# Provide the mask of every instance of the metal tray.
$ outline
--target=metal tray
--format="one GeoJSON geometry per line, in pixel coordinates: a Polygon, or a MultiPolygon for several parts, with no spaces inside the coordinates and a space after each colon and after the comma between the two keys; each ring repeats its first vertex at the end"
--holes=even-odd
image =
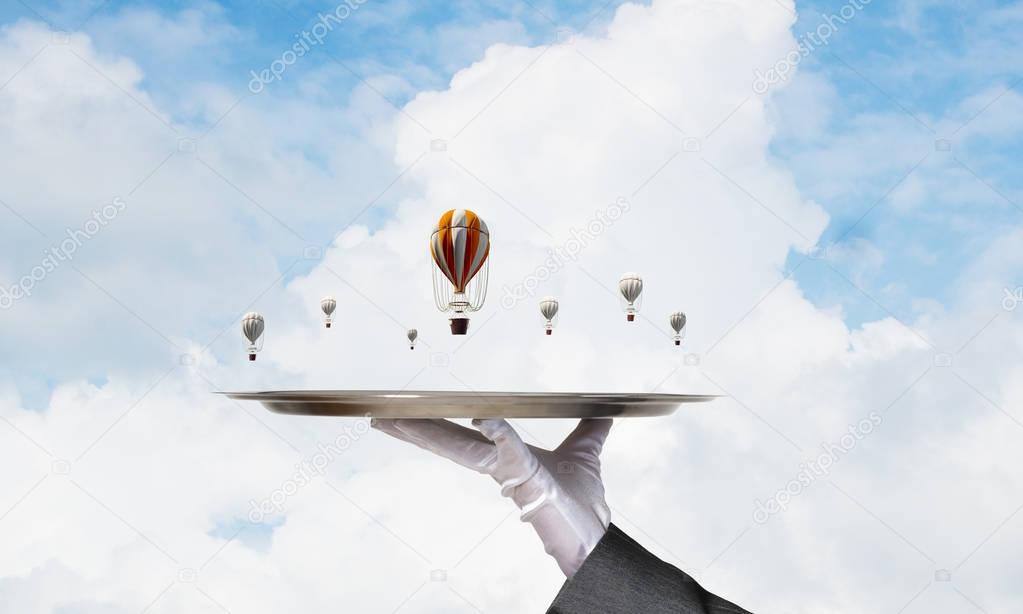
{"type": "Polygon", "coordinates": [[[260,401],[270,411],[285,414],[320,416],[394,418],[578,418],[663,416],[673,413],[681,404],[712,401],[717,395],[697,395],[630,393],[533,393],[499,392],[399,391],[349,391],[314,390],[306,391],[221,392],[232,399],[260,401]]]}

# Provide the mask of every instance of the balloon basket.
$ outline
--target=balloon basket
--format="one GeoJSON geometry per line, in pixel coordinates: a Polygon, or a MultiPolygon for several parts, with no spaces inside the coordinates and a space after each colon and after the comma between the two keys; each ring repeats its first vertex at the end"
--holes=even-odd
{"type": "Polygon", "coordinates": [[[331,328],[331,323],[327,322],[325,325],[326,328],[329,329],[331,328]]]}
{"type": "Polygon", "coordinates": [[[632,322],[635,320],[635,315],[633,314],[627,314],[627,321],[632,322]]]}
{"type": "Polygon", "coordinates": [[[552,331],[551,329],[547,329],[545,334],[549,336],[552,335],[552,331]]]}
{"type": "Polygon", "coordinates": [[[249,354],[249,361],[255,361],[256,359],[256,354],[249,354]]]}
{"type": "Polygon", "coordinates": [[[469,327],[469,318],[451,318],[449,321],[452,335],[466,335],[469,327]]]}
{"type": "Polygon", "coordinates": [[[676,346],[680,346],[681,343],[680,340],[675,340],[674,343],[676,346]]]}

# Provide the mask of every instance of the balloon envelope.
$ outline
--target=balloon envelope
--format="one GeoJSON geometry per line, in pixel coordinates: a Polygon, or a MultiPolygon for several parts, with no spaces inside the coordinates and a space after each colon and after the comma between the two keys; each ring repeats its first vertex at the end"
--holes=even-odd
{"type": "Polygon", "coordinates": [[[557,315],[559,307],[558,300],[549,296],[544,298],[540,302],[541,315],[548,320],[552,320],[557,315]]]}
{"type": "Polygon", "coordinates": [[[485,222],[473,212],[466,209],[454,209],[448,211],[441,216],[431,236],[430,249],[434,262],[446,278],[450,281],[456,292],[464,292],[467,285],[480,269],[488,258],[490,243],[489,232],[485,222]]]}
{"type": "Polygon", "coordinates": [[[336,308],[336,301],[332,296],[327,296],[321,299],[320,305],[323,312],[328,316],[332,315],[336,308]]]}
{"type": "Polygon", "coordinates": [[[680,333],[683,327],[685,327],[687,320],[687,318],[684,312],[676,312],[670,315],[670,324],[672,328],[676,333],[680,333]]]}
{"type": "Polygon", "coordinates": [[[244,315],[242,321],[242,330],[243,334],[250,343],[254,344],[263,333],[265,325],[263,317],[259,313],[253,312],[249,312],[244,315]]]}
{"type": "Polygon", "coordinates": [[[418,336],[418,333],[416,329],[409,329],[407,333],[407,337],[410,342],[415,342],[418,336]]]}
{"type": "Polygon", "coordinates": [[[625,273],[621,278],[619,282],[619,289],[621,294],[630,304],[636,301],[643,289],[643,280],[637,273],[625,273]]]}

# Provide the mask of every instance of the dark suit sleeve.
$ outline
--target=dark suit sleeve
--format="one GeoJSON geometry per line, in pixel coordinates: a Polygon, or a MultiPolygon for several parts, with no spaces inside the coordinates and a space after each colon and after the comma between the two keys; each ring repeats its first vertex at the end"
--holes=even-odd
{"type": "Polygon", "coordinates": [[[604,536],[574,576],[565,583],[548,611],[549,614],[750,614],[746,610],[708,592],[687,574],[657,558],[612,524],[604,536]]]}

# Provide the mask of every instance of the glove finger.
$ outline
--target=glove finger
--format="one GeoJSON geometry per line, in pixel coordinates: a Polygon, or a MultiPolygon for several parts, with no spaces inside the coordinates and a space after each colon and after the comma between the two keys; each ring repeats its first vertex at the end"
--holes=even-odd
{"type": "Polygon", "coordinates": [[[503,477],[502,482],[509,481],[513,486],[526,480],[534,474],[539,466],[539,462],[535,455],[522,440],[512,426],[505,419],[474,419],[473,423],[487,439],[493,442],[497,450],[498,470],[503,477]]]}
{"type": "Polygon", "coordinates": [[[493,442],[500,449],[506,449],[510,451],[521,449],[525,449],[526,445],[512,426],[504,419],[473,419],[472,424],[478,428],[480,433],[489,440],[493,442]]]}
{"type": "Polygon", "coordinates": [[[612,426],[613,420],[608,418],[581,419],[576,427],[554,451],[558,454],[568,454],[579,455],[587,457],[598,458],[602,450],[605,441],[612,426]]]}
{"type": "Polygon", "coordinates": [[[374,419],[370,422],[372,427],[396,438],[410,443],[476,471],[485,472],[495,454],[495,446],[478,432],[444,419],[374,419]]]}

